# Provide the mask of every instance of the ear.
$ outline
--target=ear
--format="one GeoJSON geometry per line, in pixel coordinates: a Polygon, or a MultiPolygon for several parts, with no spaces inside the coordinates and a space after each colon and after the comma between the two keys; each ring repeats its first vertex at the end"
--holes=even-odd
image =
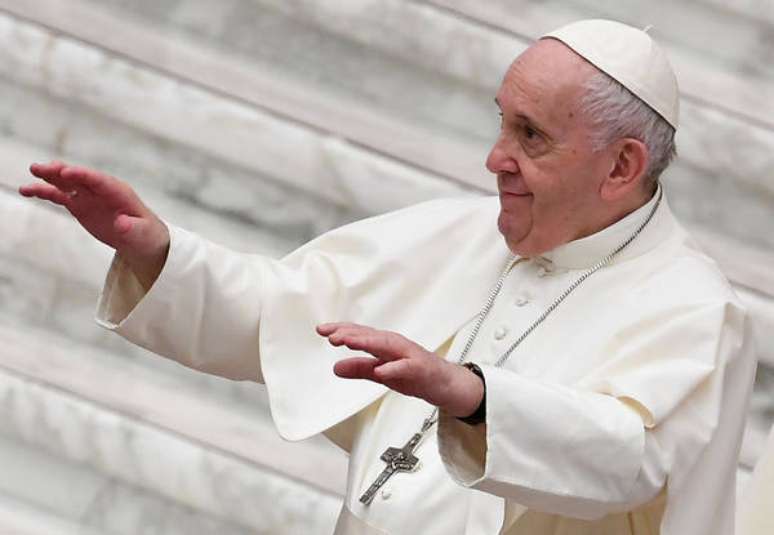
{"type": "Polygon", "coordinates": [[[623,138],[611,146],[613,161],[611,169],[601,185],[601,194],[604,200],[615,201],[626,197],[636,190],[641,191],[649,155],[647,147],[643,142],[633,138],[623,138]]]}

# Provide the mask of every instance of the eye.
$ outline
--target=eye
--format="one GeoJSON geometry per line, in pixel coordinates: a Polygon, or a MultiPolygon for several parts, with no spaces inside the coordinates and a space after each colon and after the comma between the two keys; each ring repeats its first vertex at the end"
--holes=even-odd
{"type": "Polygon", "coordinates": [[[526,154],[531,157],[537,157],[545,153],[548,148],[546,139],[542,133],[528,124],[523,124],[520,128],[520,142],[526,154]]]}

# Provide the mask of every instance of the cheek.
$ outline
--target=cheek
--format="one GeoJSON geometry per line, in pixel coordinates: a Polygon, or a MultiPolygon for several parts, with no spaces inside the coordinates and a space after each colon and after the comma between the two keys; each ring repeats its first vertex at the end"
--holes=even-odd
{"type": "Polygon", "coordinates": [[[554,246],[573,238],[579,228],[589,216],[589,198],[593,196],[593,177],[587,168],[567,165],[561,169],[553,169],[551,173],[546,172],[535,188],[535,196],[532,214],[534,227],[533,231],[538,239],[554,246]]]}
{"type": "Polygon", "coordinates": [[[561,228],[572,218],[575,189],[571,187],[572,178],[558,169],[535,169],[532,174],[524,173],[524,179],[533,194],[529,212],[531,221],[533,226],[532,231],[536,234],[552,235],[556,230],[561,228]]]}

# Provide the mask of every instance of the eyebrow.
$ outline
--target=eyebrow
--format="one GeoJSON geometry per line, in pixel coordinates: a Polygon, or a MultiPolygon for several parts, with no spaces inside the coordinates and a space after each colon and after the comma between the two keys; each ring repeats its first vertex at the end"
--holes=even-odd
{"type": "MultiPolygon", "coordinates": [[[[551,138],[546,129],[531,117],[522,112],[514,114],[516,115],[514,116],[525,121],[545,136],[551,138]]],[[[499,99],[495,96],[494,101],[498,107],[502,112],[502,108],[500,104],[499,99]]]]}

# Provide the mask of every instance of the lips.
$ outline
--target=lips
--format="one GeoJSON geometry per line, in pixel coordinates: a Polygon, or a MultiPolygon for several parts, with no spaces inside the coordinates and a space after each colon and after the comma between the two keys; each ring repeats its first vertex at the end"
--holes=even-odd
{"type": "Polygon", "coordinates": [[[523,188],[517,186],[523,186],[523,180],[516,176],[502,173],[503,174],[498,174],[498,189],[501,195],[508,195],[520,197],[532,196],[531,192],[523,188]],[[502,187],[506,185],[514,187],[513,189],[502,187]]]}

